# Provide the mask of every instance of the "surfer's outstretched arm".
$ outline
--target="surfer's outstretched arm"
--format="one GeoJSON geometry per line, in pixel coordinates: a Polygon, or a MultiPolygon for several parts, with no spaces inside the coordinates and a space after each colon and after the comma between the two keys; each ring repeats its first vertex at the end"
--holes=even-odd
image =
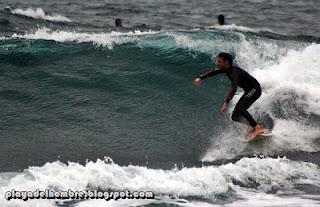
{"type": "Polygon", "coordinates": [[[220,70],[212,70],[208,71],[202,75],[198,76],[194,81],[194,83],[196,86],[200,86],[202,80],[208,77],[209,77],[213,76],[217,74],[224,73],[224,71],[220,70]]]}
{"type": "Polygon", "coordinates": [[[202,75],[198,76],[198,78],[200,78],[202,80],[208,77],[209,77],[213,76],[217,74],[224,73],[224,71],[220,70],[212,70],[208,71],[202,75]]]}

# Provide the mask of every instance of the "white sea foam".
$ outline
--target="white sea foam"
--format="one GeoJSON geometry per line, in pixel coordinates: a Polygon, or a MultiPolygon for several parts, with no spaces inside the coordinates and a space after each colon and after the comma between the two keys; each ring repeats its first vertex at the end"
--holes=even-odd
{"type": "MultiPolygon", "coordinates": [[[[4,195],[6,191],[13,189],[18,190],[31,190],[51,188],[57,190],[84,190],[88,188],[139,191],[151,191],[155,194],[156,198],[162,202],[171,202],[167,199],[169,195],[178,198],[182,198],[186,196],[197,196],[209,199],[213,199],[216,194],[224,193],[232,189],[240,195],[247,195],[243,192],[250,190],[252,184],[260,186],[255,190],[259,193],[267,192],[270,190],[282,192],[295,192],[295,184],[311,184],[316,188],[320,188],[319,167],[315,164],[293,161],[283,158],[272,159],[272,158],[244,158],[233,164],[231,163],[219,166],[208,166],[166,170],[158,169],[151,169],[147,167],[130,165],[128,166],[120,166],[114,163],[108,164],[101,160],[94,162],[89,162],[85,165],[71,162],[67,165],[60,162],[48,163],[41,167],[31,167],[23,173],[9,177],[0,173],[1,180],[6,180],[6,182],[0,182],[0,193],[4,195]],[[233,184],[234,181],[242,185],[233,184]]],[[[5,201],[1,196],[0,200],[3,205],[8,206],[53,206],[54,201],[46,200],[30,200],[26,202],[17,200],[5,201]]],[[[150,202],[158,202],[155,200],[150,200],[146,201],[120,201],[118,204],[129,202],[137,205],[150,202]]],[[[84,203],[78,206],[89,206],[84,203]]],[[[91,201],[97,203],[101,201],[91,201]]]]}
{"type": "Polygon", "coordinates": [[[268,28],[253,28],[245,26],[238,25],[234,24],[229,24],[231,25],[216,25],[208,27],[209,28],[217,29],[222,30],[238,31],[247,32],[253,32],[257,33],[262,32],[269,32],[274,33],[274,31],[268,28]]]}
{"type": "Polygon", "coordinates": [[[71,22],[71,19],[68,18],[59,14],[46,14],[42,8],[28,8],[24,9],[18,8],[12,11],[13,14],[16,14],[29,17],[36,19],[40,19],[49,21],[62,22],[71,22]]]}
{"type": "Polygon", "coordinates": [[[36,39],[51,40],[59,42],[69,42],[86,43],[90,42],[96,45],[109,47],[107,48],[112,49],[114,45],[122,44],[132,42],[136,42],[141,36],[153,34],[158,33],[154,31],[145,31],[143,32],[138,30],[134,31],[126,32],[118,32],[114,31],[107,33],[93,33],[85,32],[63,31],[53,31],[47,28],[41,28],[34,32],[21,35],[14,34],[12,37],[15,38],[36,39]]]}

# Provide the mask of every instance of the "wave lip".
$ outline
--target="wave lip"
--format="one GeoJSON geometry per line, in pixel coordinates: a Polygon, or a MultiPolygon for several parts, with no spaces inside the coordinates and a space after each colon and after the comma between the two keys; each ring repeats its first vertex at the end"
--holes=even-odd
{"type": "Polygon", "coordinates": [[[128,43],[137,41],[139,39],[136,37],[158,33],[153,31],[147,31],[143,32],[138,30],[137,31],[123,32],[119,32],[113,31],[109,33],[92,33],[86,32],[64,31],[53,31],[50,29],[44,27],[32,33],[28,33],[23,35],[14,34],[11,38],[16,38],[42,40],[52,40],[58,42],[68,42],[87,43],[91,42],[95,45],[109,47],[107,48],[112,49],[114,45],[128,43]]]}
{"type": "Polygon", "coordinates": [[[12,10],[12,14],[20,15],[30,17],[35,19],[39,19],[56,22],[72,22],[72,20],[62,15],[58,14],[54,14],[50,15],[45,12],[44,11],[42,8],[28,8],[24,9],[19,8],[12,10]]]}
{"type": "Polygon", "coordinates": [[[268,28],[253,28],[245,26],[238,25],[234,24],[229,24],[231,25],[216,25],[208,27],[206,28],[214,29],[225,30],[234,31],[251,32],[259,33],[260,32],[268,32],[275,33],[274,31],[268,28]]]}

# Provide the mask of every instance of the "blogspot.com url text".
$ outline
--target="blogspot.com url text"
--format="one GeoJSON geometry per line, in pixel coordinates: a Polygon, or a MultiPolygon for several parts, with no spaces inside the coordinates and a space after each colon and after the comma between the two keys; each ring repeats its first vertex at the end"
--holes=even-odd
{"type": "Polygon", "coordinates": [[[9,201],[14,199],[18,199],[26,201],[33,199],[100,199],[109,200],[114,199],[112,200],[125,199],[154,199],[154,194],[150,191],[131,191],[127,190],[121,191],[104,191],[92,190],[78,191],[74,191],[70,189],[66,191],[55,191],[50,189],[42,190],[38,189],[34,191],[17,191],[14,189],[5,193],[5,198],[9,201]]]}

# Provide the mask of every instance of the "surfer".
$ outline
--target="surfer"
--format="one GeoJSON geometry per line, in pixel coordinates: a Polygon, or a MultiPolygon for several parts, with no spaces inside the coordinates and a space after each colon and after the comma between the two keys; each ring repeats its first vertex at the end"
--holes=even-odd
{"type": "Polygon", "coordinates": [[[233,65],[233,61],[231,55],[227,53],[220,53],[217,57],[217,63],[216,63],[220,70],[211,70],[202,75],[198,77],[194,80],[194,84],[199,87],[203,79],[219,74],[225,74],[231,80],[232,84],[231,88],[228,93],[227,97],[224,102],[220,110],[221,115],[223,115],[229,103],[235,94],[238,86],[244,89],[244,93],[236,105],[231,117],[233,121],[241,122],[242,117],[245,118],[253,129],[247,136],[247,139],[252,139],[258,135],[262,134],[267,133],[268,130],[258,123],[254,119],[247,110],[261,95],[261,88],[259,82],[245,71],[239,67],[233,65]]]}

